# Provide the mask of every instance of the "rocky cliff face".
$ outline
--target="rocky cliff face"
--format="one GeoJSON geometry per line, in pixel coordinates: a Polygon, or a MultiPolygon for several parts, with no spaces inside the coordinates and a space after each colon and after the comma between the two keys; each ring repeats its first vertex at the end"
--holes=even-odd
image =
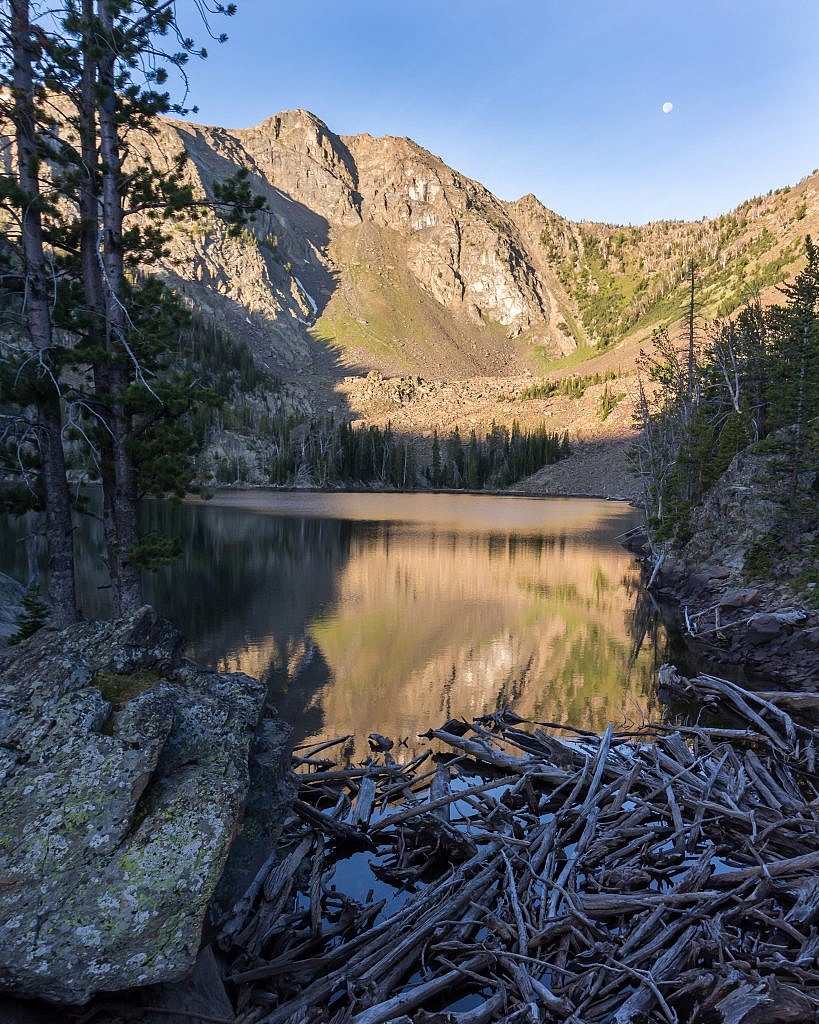
{"type": "Polygon", "coordinates": [[[567,345],[554,328],[556,302],[506,204],[407,138],[337,137],[315,116],[302,110],[275,115],[254,128],[233,131],[166,121],[150,145],[153,161],[171,160],[183,147],[190,157],[187,174],[199,193],[210,194],[213,182],[244,166],[250,171],[254,190],[266,197],[269,208],[241,238],[232,238],[214,216],[176,226],[165,273],[208,310],[249,340],[263,363],[283,371],[308,367],[316,335],[364,363],[390,369],[418,366],[429,372],[435,367],[420,354],[425,347],[438,350],[438,370],[463,375],[489,368],[522,368],[527,360],[520,338],[558,352],[567,345]]]}
{"type": "Polygon", "coordinates": [[[442,305],[457,315],[466,311],[475,321],[487,316],[516,334],[544,324],[546,309],[540,282],[505,206],[484,187],[454,172],[437,158],[408,139],[371,137],[365,134],[345,140],[359,167],[362,210],[369,221],[407,237],[408,265],[421,286],[442,305]]]}
{"type": "Polygon", "coordinates": [[[791,474],[792,429],[781,430],[739,453],[690,517],[691,539],[681,548],[668,553],[661,574],[660,593],[686,606],[694,622],[694,641],[706,643],[708,658],[742,665],[752,678],[771,679],[778,685],[814,690],[819,683],[819,584],[816,567],[819,550],[819,422],[814,424],[809,434],[813,462],[794,478],[791,474]]]}
{"type": "Polygon", "coordinates": [[[692,256],[699,267],[702,310],[710,315],[734,310],[754,288],[772,286],[786,278],[800,259],[800,238],[819,227],[817,176],[742,205],[729,215],[698,223],[660,222],[639,227],[570,222],[548,209],[532,194],[507,204],[406,137],[338,136],[309,111],[297,110],[276,114],[253,128],[234,130],[164,120],[149,145],[153,161],[168,161],[185,149],[191,183],[202,193],[210,193],[214,181],[246,167],[256,192],[266,197],[270,208],[239,238],[232,238],[216,215],[177,225],[164,273],[236,334],[247,339],[263,364],[286,375],[315,369],[327,376],[336,361],[355,373],[367,368],[452,379],[481,374],[508,375],[532,367],[533,348],[549,356],[612,342],[681,315],[686,265],[692,256]]]}
{"type": "MultiPolygon", "coordinates": [[[[253,190],[267,199],[268,208],[236,238],[213,211],[173,225],[168,257],[159,270],[232,335],[247,342],[260,366],[285,380],[287,396],[298,393],[298,410],[346,417],[365,424],[379,422],[380,406],[367,400],[359,385],[369,372],[451,386],[440,402],[419,402],[403,417],[412,433],[431,436],[433,429],[482,430],[494,420],[568,432],[572,442],[587,444],[586,483],[576,485],[577,459],[570,460],[536,486],[599,493],[596,478],[611,467],[612,443],[622,453],[631,435],[631,408],[638,352],[656,327],[678,323],[685,314],[687,266],[696,263],[699,311],[706,318],[731,314],[755,291],[776,300],[778,284],[792,276],[803,258],[805,233],[819,233],[819,175],[745,203],[725,216],[693,223],[659,222],[638,227],[569,222],[531,195],[506,203],[406,137],[338,136],[310,112],[296,110],[277,114],[252,128],[235,130],[170,121],[160,121],[155,138],[146,141],[153,163],[169,165],[185,152],[190,183],[200,195],[212,194],[214,182],[247,168],[253,190]],[[571,373],[583,361],[582,374],[617,380],[611,387],[622,401],[613,417],[556,397],[538,402],[520,400],[532,372],[571,373]],[[556,372],[550,359],[578,351],[578,359],[556,372]],[[493,379],[497,395],[468,398],[488,390],[473,383],[493,379]]],[[[629,480],[618,457],[617,480],[606,493],[628,494],[629,480]]],[[[223,455],[229,459],[234,439],[226,438],[223,455]]]]}

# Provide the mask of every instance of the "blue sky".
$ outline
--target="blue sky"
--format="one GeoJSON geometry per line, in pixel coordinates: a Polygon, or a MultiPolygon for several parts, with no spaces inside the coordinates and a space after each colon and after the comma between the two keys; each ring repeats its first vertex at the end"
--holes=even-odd
{"type": "MultiPolygon", "coordinates": [[[[239,13],[227,22],[228,43],[210,46],[210,59],[192,67],[192,100],[200,106],[196,121],[233,127],[251,126],[281,109],[309,108],[339,134],[408,135],[460,171],[480,181],[506,200],[532,191],[548,206],[569,217],[632,223],[665,217],[695,218],[725,212],[747,197],[796,181],[819,166],[819,2],[813,0],[469,0],[238,0],[239,13]],[[666,99],[675,105],[670,115],[660,109],[666,99]]],[[[181,11],[193,0],[180,0],[181,11]]]]}

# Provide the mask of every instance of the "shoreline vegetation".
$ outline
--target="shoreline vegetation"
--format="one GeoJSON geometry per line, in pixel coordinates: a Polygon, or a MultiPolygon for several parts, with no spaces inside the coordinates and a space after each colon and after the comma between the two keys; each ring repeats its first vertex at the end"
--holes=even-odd
{"type": "MultiPolygon", "coordinates": [[[[457,427],[447,435],[401,436],[391,427],[357,426],[346,420],[336,422],[332,416],[313,418],[279,415],[256,418],[232,439],[239,446],[230,452],[211,446],[197,465],[198,476],[210,486],[240,485],[246,480],[276,486],[303,485],[329,486],[384,485],[407,490],[437,488],[481,490],[487,487],[501,489],[573,454],[567,433],[550,432],[544,424],[524,430],[516,419],[510,427],[493,423],[483,438],[474,430],[464,439],[457,427]]],[[[204,452],[215,431],[213,419],[201,432],[200,443],[204,452]]],[[[221,420],[226,422],[227,409],[222,411],[221,420]]]]}
{"type": "Polygon", "coordinates": [[[819,253],[808,235],[804,243],[805,264],[792,282],[781,287],[782,304],[763,306],[757,296],[729,320],[711,324],[704,335],[697,318],[697,267],[692,259],[688,270],[690,295],[686,336],[673,338],[667,329],[658,331],[639,360],[638,435],[631,458],[642,485],[647,537],[646,557],[651,566],[648,588],[677,602],[684,635],[714,659],[745,666],[754,676],[776,677],[785,685],[803,689],[819,685],[819,418],[819,253]]]}
{"type": "Polygon", "coordinates": [[[585,499],[624,503],[636,508],[640,507],[634,499],[616,495],[579,493],[575,494],[532,492],[510,488],[498,489],[476,489],[439,487],[407,488],[364,484],[357,486],[347,483],[338,486],[326,485],[307,486],[237,483],[208,488],[205,495],[194,492],[187,495],[184,500],[205,503],[211,501],[221,492],[253,491],[274,493],[385,494],[409,494],[432,495],[436,494],[526,498],[555,500],[570,499],[574,500],[585,499]]]}

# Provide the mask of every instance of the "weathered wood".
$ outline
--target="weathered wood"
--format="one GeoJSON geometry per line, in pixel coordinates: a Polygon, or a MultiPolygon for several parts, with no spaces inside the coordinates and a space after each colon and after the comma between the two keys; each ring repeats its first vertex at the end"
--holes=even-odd
{"type": "Polygon", "coordinates": [[[293,747],[293,752],[308,758],[314,757],[318,753],[336,746],[342,745],[353,738],[351,734],[314,744],[303,744],[293,747]]]}
{"type": "Polygon", "coordinates": [[[813,719],[819,716],[819,693],[813,692],[765,691],[760,691],[758,696],[767,702],[796,715],[809,716],[813,719]]]}
{"type": "MultiPolygon", "coordinates": [[[[738,720],[736,729],[651,723],[642,729],[599,736],[568,727],[572,740],[558,739],[505,709],[468,723],[450,723],[428,735],[456,752],[455,758],[427,773],[419,770],[429,751],[402,765],[385,750],[360,766],[299,771],[300,796],[279,863],[270,863],[248,890],[240,908],[243,927],[222,930],[240,1006],[237,1024],[489,1024],[553,1019],[594,1024],[640,1020],[741,1023],[763,1012],[772,1020],[810,1021],[819,1000],[819,783],[814,772],[818,734],[764,696],[707,675],[687,681],[668,665],[662,680],[689,698],[714,700],[738,720]],[[393,911],[333,885],[334,866],[359,852],[364,839],[375,853],[373,872],[396,887],[393,911]],[[465,993],[491,992],[481,1004],[468,1011],[450,1009],[465,993]]],[[[314,747],[298,758],[316,761],[314,747]]]]}
{"type": "Polygon", "coordinates": [[[429,796],[428,809],[432,810],[439,818],[447,824],[450,820],[450,813],[451,805],[448,799],[451,795],[450,778],[449,769],[445,766],[438,766],[429,789],[429,796]]]}
{"type": "Polygon", "coordinates": [[[376,778],[368,776],[363,779],[354,805],[348,818],[348,823],[353,826],[360,825],[367,825],[370,818],[377,790],[376,778]]]}
{"type": "Polygon", "coordinates": [[[517,776],[506,776],[482,784],[451,792],[446,795],[419,805],[411,807],[380,819],[371,829],[374,833],[396,825],[401,824],[414,817],[425,814],[465,798],[505,786],[517,780],[517,776]]]}
{"type": "Polygon", "coordinates": [[[356,846],[371,847],[372,844],[368,836],[357,829],[322,812],[301,800],[297,798],[293,804],[294,808],[300,816],[326,833],[341,842],[356,846]]]}
{"type": "Polygon", "coordinates": [[[471,958],[462,967],[448,972],[420,985],[415,986],[357,1014],[352,1019],[352,1024],[385,1024],[397,1016],[415,1008],[431,997],[446,990],[450,985],[461,980],[465,971],[476,971],[491,961],[493,955],[486,953],[471,958]]]}

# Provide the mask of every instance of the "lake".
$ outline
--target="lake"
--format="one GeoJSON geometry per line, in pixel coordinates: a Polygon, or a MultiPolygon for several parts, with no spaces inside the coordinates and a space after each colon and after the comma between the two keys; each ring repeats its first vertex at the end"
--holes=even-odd
{"type": "MultiPolygon", "coordinates": [[[[296,742],[353,733],[356,739],[355,757],[364,757],[368,732],[384,733],[413,753],[423,748],[416,735],[452,717],[473,717],[509,704],[521,715],[542,721],[563,721],[597,731],[610,721],[638,723],[659,716],[654,690],[655,665],[667,657],[667,638],[644,600],[637,564],[617,538],[638,521],[628,504],[587,499],[541,499],[471,495],[232,491],[219,493],[210,502],[144,503],[143,527],[179,535],[184,545],[181,560],[146,579],[146,598],[185,631],[190,656],[214,669],[246,672],[267,682],[273,703],[296,730],[296,742]]],[[[87,518],[78,528],[78,555],[82,569],[80,601],[87,616],[107,613],[107,594],[97,530],[87,518]]],[[[26,573],[21,521],[0,542],[0,565],[22,578],[26,573]]]]}

